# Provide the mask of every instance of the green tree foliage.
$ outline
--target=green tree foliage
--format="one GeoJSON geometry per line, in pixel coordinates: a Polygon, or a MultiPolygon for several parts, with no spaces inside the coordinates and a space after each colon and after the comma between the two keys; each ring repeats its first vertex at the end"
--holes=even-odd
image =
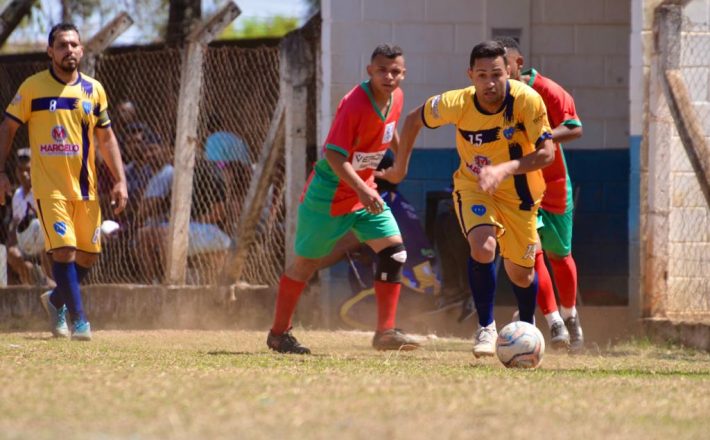
{"type": "Polygon", "coordinates": [[[295,17],[281,16],[276,16],[265,20],[261,20],[256,18],[249,18],[239,21],[240,27],[236,28],[234,25],[229,27],[220,35],[219,39],[244,39],[253,38],[280,37],[293,30],[298,28],[299,24],[299,19],[295,17]]]}

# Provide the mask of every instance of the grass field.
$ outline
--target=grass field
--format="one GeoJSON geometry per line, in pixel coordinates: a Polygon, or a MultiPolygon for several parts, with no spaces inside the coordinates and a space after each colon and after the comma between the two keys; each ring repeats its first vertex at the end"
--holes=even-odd
{"type": "Polygon", "coordinates": [[[707,438],[710,431],[710,353],[633,342],[576,356],[548,352],[540,369],[534,371],[506,370],[495,359],[475,360],[470,352],[470,342],[458,339],[431,339],[421,351],[402,353],[380,353],[369,348],[371,334],[359,332],[326,332],[298,330],[294,333],[315,352],[311,357],[287,356],[267,352],[264,332],[138,331],[98,331],[93,342],[83,343],[48,339],[48,333],[0,333],[0,438],[146,439],[159,438],[194,439],[226,438],[411,439],[519,438],[578,439],[614,438],[665,439],[707,438]]]}

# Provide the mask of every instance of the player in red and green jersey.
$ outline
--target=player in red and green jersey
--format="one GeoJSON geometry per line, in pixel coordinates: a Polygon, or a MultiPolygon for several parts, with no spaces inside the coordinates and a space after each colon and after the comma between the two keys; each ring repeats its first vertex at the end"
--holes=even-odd
{"type": "Polygon", "coordinates": [[[506,48],[512,77],[529,85],[541,95],[546,106],[556,151],[554,163],[543,169],[546,189],[539,212],[538,231],[540,238],[542,250],[536,253],[535,267],[538,274],[539,284],[538,304],[545,316],[551,331],[551,340],[553,347],[580,350],[583,346],[583,333],[576,308],[577,276],[576,265],[571,253],[573,218],[573,203],[572,188],[562,148],[560,144],[578,138],[582,135],[582,124],[576,112],[574,100],[560,85],[538,73],[535,69],[523,70],[524,60],[516,40],[503,37],[499,40],[506,48]],[[558,311],[551,279],[545,263],[542,251],[547,255],[560,297],[560,310],[558,311]]]}
{"type": "MultiPolygon", "coordinates": [[[[52,254],[54,279],[57,285],[55,289],[42,295],[42,301],[50,316],[54,337],[69,337],[69,332],[66,320],[67,309],[73,322],[72,340],[91,340],[90,325],[84,313],[79,285],[97,259],[100,251],[100,228],[101,218],[96,188],[95,153],[95,138],[104,159],[116,181],[111,193],[116,214],[124,210],[127,200],[126,181],[120,154],[107,111],[107,98],[103,88],[99,82],[79,72],[78,68],[83,52],[78,30],[72,23],[61,23],[50,29],[47,52],[51,60],[50,68],[25,79],[9,106],[0,127],[0,193],[6,193],[10,190],[9,180],[4,172],[6,159],[16,132],[21,124],[27,123],[31,150],[32,176],[37,212],[43,227],[46,251],[52,254]]],[[[4,204],[4,194],[0,198],[4,204]]]]}
{"type": "Polygon", "coordinates": [[[420,346],[415,340],[394,327],[402,267],[407,258],[398,226],[390,210],[378,193],[374,182],[375,170],[388,148],[392,147],[396,154],[398,139],[396,124],[402,111],[403,93],[398,87],[406,72],[401,49],[397,46],[381,45],[374,50],[366,70],[370,79],[353,88],[340,102],[324,147],[323,159],[318,161],[305,187],[298,213],[294,261],[281,277],[273,324],[267,338],[268,348],[283,353],[309,354],[310,350],[299,343],[291,333],[291,319],[300,296],[307,282],[319,268],[320,260],[330,254],[337,241],[348,232],[352,230],[360,241],[369,245],[378,256],[375,290],[377,306],[377,327],[373,342],[374,348],[381,350],[411,350],[420,346]]]}

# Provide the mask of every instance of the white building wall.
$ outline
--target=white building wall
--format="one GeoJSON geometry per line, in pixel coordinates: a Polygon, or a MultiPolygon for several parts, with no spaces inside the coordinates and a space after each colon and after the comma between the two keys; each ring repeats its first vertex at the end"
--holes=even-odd
{"type": "MultiPolygon", "coordinates": [[[[566,148],[627,148],[629,131],[629,34],[631,22],[630,2],[623,0],[323,0],[323,62],[324,95],[321,102],[321,140],[325,138],[333,114],[341,97],[356,84],[366,78],[365,67],[375,46],[385,41],[400,45],[405,52],[408,75],[402,86],[405,93],[405,110],[410,110],[432,95],[446,90],[464,87],[469,84],[466,72],[470,50],[476,43],[491,37],[491,28],[522,28],[521,45],[532,66],[561,84],[574,95],[585,127],[585,136],[580,140],[569,144],[566,148]]],[[[424,130],[416,146],[430,148],[453,148],[453,131],[450,127],[437,130],[424,130]]]]}

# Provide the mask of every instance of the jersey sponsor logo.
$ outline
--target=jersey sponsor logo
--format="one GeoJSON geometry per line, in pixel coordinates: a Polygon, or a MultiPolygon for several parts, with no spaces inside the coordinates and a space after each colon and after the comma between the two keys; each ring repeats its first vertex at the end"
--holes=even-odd
{"type": "Polygon", "coordinates": [[[392,141],[395,129],[395,123],[394,121],[387,124],[386,123],[384,134],[382,141],[382,144],[386,144],[391,142],[392,141]]]}
{"type": "Polygon", "coordinates": [[[66,233],[67,231],[67,227],[65,223],[61,221],[60,221],[53,223],[53,228],[55,232],[59,235],[63,237],[66,233]]]}
{"type": "Polygon", "coordinates": [[[386,151],[379,151],[381,152],[369,153],[363,153],[359,152],[354,154],[352,160],[352,164],[355,171],[359,171],[367,169],[376,169],[382,159],[386,151]]]}
{"type": "Polygon", "coordinates": [[[80,148],[79,144],[70,144],[65,142],[68,137],[67,129],[61,125],[57,125],[52,128],[50,133],[52,138],[55,142],[54,144],[42,144],[39,146],[40,154],[45,155],[59,155],[70,156],[79,154],[80,148]]]}
{"type": "Polygon", "coordinates": [[[492,161],[488,157],[480,155],[476,155],[474,158],[473,163],[466,165],[476,175],[480,174],[481,169],[485,166],[491,165],[492,161]]]}
{"type": "Polygon", "coordinates": [[[16,105],[20,103],[22,98],[20,94],[18,93],[17,93],[12,100],[11,104],[16,105]]]}
{"type": "Polygon", "coordinates": [[[476,215],[479,216],[479,217],[484,215],[485,214],[487,210],[485,206],[483,205],[474,205],[471,207],[471,211],[476,215]]]}
{"type": "Polygon", "coordinates": [[[431,103],[431,111],[434,118],[439,119],[440,117],[439,109],[438,107],[441,100],[441,95],[437,95],[432,98],[431,103]]]}
{"type": "Polygon", "coordinates": [[[101,229],[99,228],[101,227],[97,227],[92,237],[92,241],[91,239],[92,244],[96,244],[99,242],[101,229]]]}
{"type": "Polygon", "coordinates": [[[92,106],[90,102],[88,101],[82,101],[82,107],[84,112],[87,116],[90,115],[90,114],[92,110],[92,106]]]}
{"type": "Polygon", "coordinates": [[[60,125],[56,125],[58,126],[54,126],[51,130],[51,136],[54,140],[54,141],[58,143],[62,143],[67,139],[68,135],[66,130],[64,126],[60,125]]]}
{"type": "Polygon", "coordinates": [[[463,138],[473,145],[477,146],[481,146],[483,144],[493,142],[499,140],[499,133],[500,127],[490,129],[475,131],[470,131],[459,129],[459,132],[463,138]]]}
{"type": "Polygon", "coordinates": [[[524,260],[535,260],[536,246],[535,244],[532,244],[528,245],[524,254],[522,258],[524,260]]]}

